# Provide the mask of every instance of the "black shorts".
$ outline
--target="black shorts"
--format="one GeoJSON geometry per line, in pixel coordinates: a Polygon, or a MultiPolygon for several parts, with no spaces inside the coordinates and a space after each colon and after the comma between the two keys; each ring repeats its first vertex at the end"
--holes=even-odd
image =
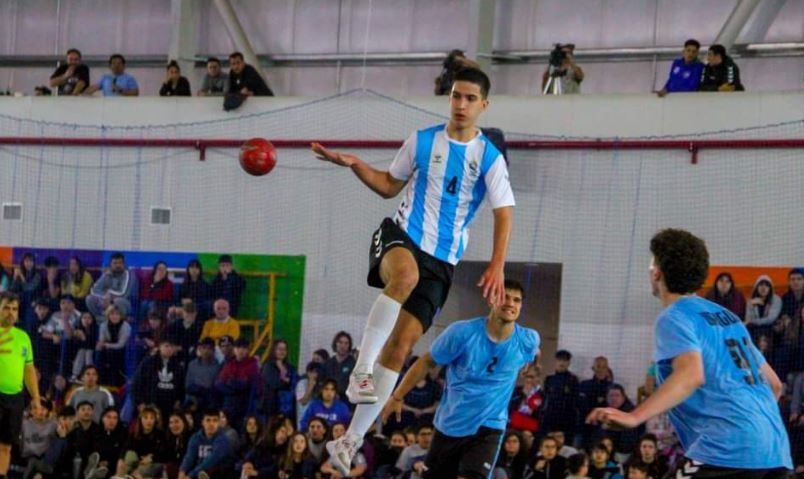
{"type": "Polygon", "coordinates": [[[503,431],[484,427],[480,427],[474,435],[463,437],[450,437],[436,430],[429,450],[425,460],[426,471],[423,475],[423,479],[453,479],[459,476],[469,479],[487,479],[492,471],[495,464],[502,440],[503,431]]]}
{"type": "Polygon", "coordinates": [[[0,393],[0,443],[12,445],[20,445],[20,436],[25,405],[24,397],[23,393],[12,395],[0,393]]]}
{"type": "Polygon", "coordinates": [[[682,457],[668,473],[664,479],[786,479],[788,476],[788,471],[783,467],[772,469],[739,469],[707,465],[697,461],[684,457],[682,457]]]}
{"type": "Polygon", "coordinates": [[[454,266],[438,259],[422,251],[413,243],[405,232],[391,218],[385,218],[380,226],[373,234],[369,252],[369,271],[367,279],[369,286],[380,288],[386,287],[380,276],[380,264],[385,254],[393,248],[400,247],[407,249],[412,253],[419,269],[419,281],[416,287],[402,307],[420,321],[425,332],[429,329],[435,317],[447,299],[448,293],[451,286],[454,266]]]}

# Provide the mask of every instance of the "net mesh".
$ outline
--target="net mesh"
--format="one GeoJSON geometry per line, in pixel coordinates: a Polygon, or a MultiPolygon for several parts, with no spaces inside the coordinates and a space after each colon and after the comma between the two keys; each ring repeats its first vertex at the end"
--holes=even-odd
{"type": "MultiPolygon", "coordinates": [[[[370,236],[383,217],[393,213],[397,200],[383,201],[361,186],[351,173],[315,161],[306,149],[280,149],[278,167],[266,178],[248,177],[237,166],[236,149],[208,149],[203,163],[194,149],[24,146],[0,146],[0,199],[23,204],[24,221],[2,221],[0,244],[23,247],[149,251],[216,251],[307,256],[300,362],[305,363],[314,349],[329,348],[334,332],[346,329],[358,342],[368,308],[377,293],[365,285],[367,247],[370,236]],[[150,224],[152,206],[172,209],[170,226],[150,224]]],[[[515,226],[509,254],[510,261],[562,263],[563,267],[558,345],[575,353],[572,368],[584,379],[594,356],[606,355],[616,378],[632,393],[644,379],[652,347],[652,322],[659,310],[647,283],[649,238],[661,227],[683,227],[703,237],[708,243],[713,264],[735,269],[750,267],[787,268],[802,262],[804,217],[799,211],[804,201],[804,164],[801,149],[706,150],[697,165],[691,165],[689,152],[673,150],[570,151],[510,149],[511,177],[517,201],[515,226]]],[[[94,127],[19,119],[0,115],[0,131],[13,136],[96,138],[302,138],[401,140],[414,130],[446,118],[371,92],[356,92],[258,114],[192,124],[94,127]]],[[[804,120],[765,127],[687,135],[683,137],[734,139],[797,138],[804,136],[804,120]]],[[[465,260],[487,260],[492,245],[492,218],[486,209],[475,222],[465,260]]],[[[377,167],[388,167],[395,152],[389,149],[357,149],[353,152],[377,167]]],[[[425,347],[447,322],[459,318],[441,318],[419,347],[425,347]]],[[[550,138],[506,131],[508,140],[550,138]]],[[[778,295],[787,290],[787,284],[776,284],[778,295]]],[[[750,291],[752,284],[738,284],[750,291]]]]}

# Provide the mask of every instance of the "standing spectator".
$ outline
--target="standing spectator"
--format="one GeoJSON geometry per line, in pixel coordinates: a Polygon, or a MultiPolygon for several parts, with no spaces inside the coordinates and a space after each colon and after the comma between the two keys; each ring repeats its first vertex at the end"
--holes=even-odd
{"type": "Polygon", "coordinates": [[[67,271],[61,276],[61,290],[63,294],[73,296],[76,307],[79,311],[86,311],[86,297],[90,294],[93,283],[91,275],[86,270],[81,260],[77,257],[70,258],[67,271]]]}
{"type": "Polygon", "coordinates": [[[336,398],[336,382],[332,379],[325,379],[321,392],[321,398],[312,400],[303,417],[300,424],[301,430],[306,429],[312,417],[317,417],[322,418],[330,424],[341,422],[348,424],[351,418],[351,413],[347,404],[336,398]]]}
{"type": "Polygon", "coordinates": [[[237,430],[242,430],[244,416],[256,413],[258,397],[261,390],[261,383],[258,360],[249,354],[249,342],[244,339],[237,339],[234,344],[234,357],[226,362],[221,369],[214,386],[222,398],[222,409],[225,413],[231,426],[237,430]]]}
{"type": "Polygon", "coordinates": [[[177,479],[179,474],[179,469],[183,459],[186,454],[192,432],[183,414],[179,412],[174,412],[169,416],[167,432],[165,457],[165,470],[168,479],[177,479]]]}
{"type": "Polygon", "coordinates": [[[335,354],[328,359],[324,366],[324,379],[335,379],[337,386],[337,391],[340,396],[346,398],[345,393],[349,383],[349,378],[356,363],[354,356],[352,354],[353,343],[351,335],[344,331],[340,331],[335,336],[332,343],[332,349],[335,354]]]}
{"type": "Polygon", "coordinates": [[[296,432],[290,437],[289,444],[286,455],[282,458],[278,475],[279,479],[314,479],[317,467],[317,465],[310,452],[306,436],[300,432],[296,432]]]}
{"type": "Polygon", "coordinates": [[[671,66],[668,78],[663,88],[657,92],[659,97],[664,97],[667,93],[686,92],[693,92],[698,91],[704,69],[704,64],[698,60],[698,56],[700,48],[700,43],[694,39],[689,39],[684,44],[684,48],[682,52],[682,57],[674,60],[671,66]]]}
{"type": "Polygon", "coordinates": [[[164,435],[161,418],[157,409],[151,406],[145,406],[141,410],[127,445],[123,458],[117,464],[117,476],[124,477],[129,474],[134,477],[159,477],[162,473],[164,466],[158,462],[165,450],[164,435]]]}
{"type": "Polygon", "coordinates": [[[206,66],[207,72],[203,80],[201,88],[197,93],[198,96],[222,96],[229,91],[229,75],[225,74],[222,70],[221,64],[219,59],[215,57],[209,57],[206,66]]]}
{"type": "Polygon", "coordinates": [[[722,45],[716,44],[709,47],[707,55],[707,64],[704,68],[700,85],[700,91],[716,91],[721,92],[744,91],[744,88],[741,82],[739,69],[731,57],[726,54],[726,48],[722,45]]]}
{"type": "Polygon", "coordinates": [[[187,78],[181,75],[181,71],[179,65],[175,60],[171,60],[166,67],[166,80],[162,85],[159,92],[159,96],[192,96],[190,84],[187,78]]]}
{"type": "MultiPolygon", "coordinates": [[[[581,94],[581,83],[585,77],[583,70],[574,62],[574,54],[575,44],[558,45],[563,55],[562,65],[555,70],[552,75],[557,75],[561,84],[561,90],[562,94],[581,94]]],[[[543,73],[541,90],[543,91],[551,75],[549,66],[543,73]]]]}
{"type": "Polygon", "coordinates": [[[790,318],[791,322],[804,320],[804,269],[800,268],[796,268],[791,270],[788,275],[789,289],[781,298],[781,308],[780,319],[790,318]]]}
{"type": "Polygon", "coordinates": [[[323,461],[326,443],[329,435],[329,426],[326,420],[318,417],[312,417],[307,425],[308,447],[318,466],[323,461]]]}
{"type": "MultiPolygon", "coordinates": [[[[594,408],[601,407],[605,407],[609,388],[612,384],[607,357],[600,356],[595,358],[593,368],[594,376],[590,379],[582,381],[579,385],[579,421],[583,421],[594,408]]],[[[589,447],[592,442],[591,436],[593,429],[590,425],[582,424],[580,429],[583,433],[583,437],[581,442],[576,441],[576,446],[580,445],[584,449],[589,447]]]]}
{"type": "Polygon", "coordinates": [[[746,301],[742,294],[735,286],[732,275],[728,272],[722,272],[717,277],[713,286],[706,295],[707,299],[720,305],[732,312],[739,317],[741,321],[745,321],[746,309],[746,301]]]}
{"type": "Polygon", "coordinates": [[[454,49],[448,53],[442,64],[442,70],[438,77],[435,78],[435,87],[434,92],[436,96],[449,95],[451,91],[455,73],[460,70],[466,68],[473,68],[480,69],[480,66],[475,62],[467,58],[462,50],[454,49]]]}
{"type": "Polygon", "coordinates": [[[306,374],[297,382],[295,394],[296,402],[297,425],[301,429],[301,420],[312,399],[320,394],[320,387],[322,380],[322,367],[320,363],[310,362],[306,368],[306,374]]]}
{"type": "Polygon", "coordinates": [[[136,276],[126,268],[124,257],[122,253],[115,253],[111,255],[110,267],[94,284],[90,294],[86,300],[88,309],[97,317],[101,316],[111,304],[115,304],[123,317],[128,316],[131,311],[131,297],[137,288],[136,276]]]}
{"type": "Polygon", "coordinates": [[[209,410],[204,412],[202,422],[202,428],[191,437],[186,454],[180,468],[179,479],[190,479],[228,477],[227,473],[234,466],[234,456],[231,444],[224,434],[220,429],[220,417],[217,410],[209,410]]]}
{"type": "Polygon", "coordinates": [[[229,255],[221,255],[218,261],[219,269],[211,284],[211,296],[213,300],[224,299],[228,302],[232,315],[237,317],[241,303],[242,294],[245,291],[246,283],[245,279],[233,269],[232,257],[229,255]]]}
{"type": "Polygon", "coordinates": [[[187,299],[195,303],[203,320],[209,318],[211,288],[203,276],[203,268],[201,264],[198,260],[193,259],[188,262],[184,279],[179,290],[179,297],[183,305],[187,299]]]}
{"type": "Polygon", "coordinates": [[[527,452],[523,446],[518,432],[510,431],[505,434],[502,447],[494,469],[502,469],[508,479],[523,479],[523,477],[527,463],[527,452]]]}
{"type": "Polygon", "coordinates": [[[98,454],[98,468],[104,468],[107,470],[116,470],[118,463],[127,447],[128,441],[128,432],[120,420],[119,413],[113,406],[109,406],[102,412],[100,425],[101,429],[99,434],[96,438],[94,451],[98,454]]]}
{"type": "Polygon", "coordinates": [[[532,473],[529,477],[536,479],[563,479],[566,475],[567,468],[566,459],[558,454],[558,443],[553,437],[544,437],[541,442],[538,454],[534,458],[529,466],[532,473]]]}
{"type": "Polygon", "coordinates": [[[18,294],[20,299],[20,316],[23,320],[23,325],[29,325],[33,318],[33,310],[36,300],[40,298],[43,284],[42,277],[35,265],[35,256],[31,253],[25,252],[20,261],[19,267],[15,268],[12,282],[9,291],[18,294]]]}
{"type": "Polygon", "coordinates": [[[211,338],[207,338],[200,341],[197,347],[197,357],[189,363],[185,380],[185,389],[188,402],[194,402],[199,411],[203,411],[211,407],[215,403],[214,399],[215,389],[214,390],[215,381],[220,371],[221,367],[214,357],[214,342],[211,338]]]}
{"type": "MultiPolygon", "coordinates": [[[[643,434],[645,429],[644,425],[631,429],[614,429],[599,425],[598,429],[594,435],[594,439],[602,441],[606,437],[611,439],[615,447],[612,453],[615,460],[619,463],[624,462],[628,457],[639,445],[639,438],[643,434]]],[[[624,389],[621,385],[615,383],[611,385],[607,394],[607,407],[613,408],[625,412],[630,412],[634,410],[635,406],[627,396],[624,389]]]]}
{"type": "Polygon", "coordinates": [[[167,264],[163,261],[157,261],[154,265],[151,271],[150,281],[140,287],[140,305],[139,309],[141,318],[152,312],[159,312],[160,316],[166,314],[168,307],[173,303],[174,299],[173,283],[168,276],[168,269],[167,264]]]}
{"type": "Polygon", "coordinates": [[[617,463],[610,459],[611,454],[609,450],[603,442],[599,442],[593,446],[591,453],[591,459],[588,475],[589,479],[624,479],[620,467],[617,463]]]}
{"type": "Polygon", "coordinates": [[[640,463],[646,465],[648,469],[648,476],[652,478],[663,478],[668,471],[668,466],[665,458],[658,454],[658,439],[652,434],[645,434],[640,438],[638,448],[635,452],[629,459],[626,464],[626,468],[635,463],[640,463]]]}
{"type": "MultiPolygon", "coordinates": [[[[89,312],[85,312],[81,314],[80,320],[73,330],[69,350],[74,352],[72,355],[72,369],[70,378],[71,382],[76,382],[80,376],[85,367],[94,364],[94,360],[95,348],[99,339],[99,329],[96,323],[93,315],[89,312]]],[[[71,296],[66,295],[62,299],[63,302],[71,296]]]]}
{"type": "Polygon", "coordinates": [[[42,287],[42,297],[48,300],[52,309],[56,309],[59,304],[59,300],[61,296],[61,275],[59,269],[60,264],[57,258],[49,256],[44,259],[44,271],[42,287]]]}
{"type": "Polygon", "coordinates": [[[197,319],[198,314],[196,305],[192,300],[188,300],[180,307],[173,310],[177,312],[177,317],[168,325],[166,333],[167,337],[176,348],[178,356],[182,363],[186,366],[192,359],[196,357],[196,346],[201,336],[203,326],[202,322],[197,319]]]}
{"type": "Polygon", "coordinates": [[[53,88],[58,88],[58,95],[81,95],[90,83],[90,71],[88,66],[82,63],[82,57],[81,53],[78,49],[72,48],[66,52],[66,62],[59,66],[50,77],[49,86],[53,88]]]}
{"type": "Polygon", "coordinates": [[[229,57],[230,70],[229,79],[229,93],[238,93],[247,96],[274,96],[274,94],[257,70],[253,66],[246,64],[242,53],[238,52],[234,52],[229,57]]]}
{"type": "Polygon", "coordinates": [[[92,420],[99,424],[104,411],[115,405],[114,399],[109,390],[103,387],[98,384],[99,375],[96,366],[90,365],[85,367],[80,377],[82,381],[83,385],[71,391],[65,399],[67,404],[77,409],[79,404],[89,401],[93,406],[93,415],[92,420]]]}
{"type": "Polygon", "coordinates": [[[205,322],[201,334],[201,339],[210,338],[219,343],[222,337],[227,336],[234,339],[238,339],[240,335],[240,330],[239,323],[230,314],[229,302],[225,299],[217,299],[214,304],[214,317],[205,322]]]}
{"type": "MultiPolygon", "coordinates": [[[[766,275],[760,275],[755,282],[746,310],[745,321],[748,329],[755,341],[761,335],[769,335],[774,324],[779,317],[782,309],[782,301],[774,292],[773,284],[771,278],[766,275]]],[[[788,320],[779,322],[782,328],[787,328],[792,322],[788,320]]]]}
{"type": "Polygon", "coordinates": [[[589,465],[589,458],[585,453],[581,452],[570,456],[567,460],[567,470],[568,474],[567,479],[588,479],[589,465]]]}
{"type": "Polygon", "coordinates": [[[158,346],[158,354],[146,357],[139,366],[134,376],[132,384],[132,392],[134,404],[140,408],[144,407],[146,403],[155,405],[160,411],[163,418],[169,417],[172,411],[180,406],[184,395],[184,371],[178,358],[174,358],[174,346],[167,340],[163,340],[158,346]]]}
{"type": "Polygon", "coordinates": [[[416,442],[403,450],[396,464],[396,468],[404,473],[408,471],[410,479],[421,479],[423,473],[425,469],[425,459],[429,450],[432,440],[434,429],[432,425],[422,424],[416,429],[416,442]]]}
{"type": "Polygon", "coordinates": [[[572,355],[568,350],[558,350],[555,356],[555,373],[546,378],[544,387],[545,403],[543,414],[543,426],[546,431],[561,430],[566,436],[568,442],[573,443],[578,418],[576,401],[579,390],[579,382],[577,376],[569,371],[572,355]]]}
{"type": "Polygon", "coordinates": [[[323,366],[328,361],[330,357],[328,352],[325,348],[320,348],[313,352],[312,356],[311,361],[321,364],[323,366]]]}
{"type": "Polygon", "coordinates": [[[105,74],[97,84],[92,85],[86,90],[86,94],[91,95],[97,91],[102,90],[104,96],[139,96],[139,88],[136,79],[132,76],[125,72],[126,60],[121,54],[112,54],[109,59],[109,66],[111,73],[105,74]]]}
{"type": "Polygon", "coordinates": [[[131,327],[123,318],[123,313],[116,304],[111,304],[106,311],[106,319],[100,327],[100,338],[96,348],[99,352],[98,361],[100,368],[101,381],[105,384],[120,387],[126,382],[125,371],[125,348],[131,333],[131,327]]]}
{"type": "Polygon", "coordinates": [[[268,360],[264,364],[261,370],[261,374],[263,386],[262,401],[262,412],[267,417],[281,414],[290,417],[295,417],[295,399],[294,395],[296,384],[298,380],[298,374],[295,366],[288,361],[288,343],[283,338],[272,342],[268,360]]]}

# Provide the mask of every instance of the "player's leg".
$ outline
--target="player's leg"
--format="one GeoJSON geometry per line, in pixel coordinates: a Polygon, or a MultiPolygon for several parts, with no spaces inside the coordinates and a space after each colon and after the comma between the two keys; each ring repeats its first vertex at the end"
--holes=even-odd
{"type": "Polygon", "coordinates": [[[425,470],[422,475],[423,479],[431,479],[454,478],[458,475],[458,466],[462,449],[465,443],[465,438],[452,438],[445,435],[434,429],[434,435],[429,449],[425,459],[425,470]]]}
{"type": "Polygon", "coordinates": [[[458,462],[458,472],[457,477],[460,479],[485,479],[489,477],[495,465],[504,435],[503,431],[484,427],[480,427],[478,431],[462,446],[460,458],[458,462]]]}

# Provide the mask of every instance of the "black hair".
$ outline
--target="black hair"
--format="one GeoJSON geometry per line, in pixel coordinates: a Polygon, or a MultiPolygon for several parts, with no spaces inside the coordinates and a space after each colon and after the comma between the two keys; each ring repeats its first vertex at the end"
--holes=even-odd
{"type": "Polygon", "coordinates": [[[709,268],[709,254],[704,241],[687,231],[679,229],[666,229],[659,231],[650,241],[650,251],[654,255],[656,263],[661,272],[668,291],[677,294],[686,294],[694,292],[700,289],[707,276],[709,268]]]}
{"type": "Polygon", "coordinates": [[[174,67],[181,72],[181,69],[177,61],[175,60],[170,60],[166,66],[166,70],[170,70],[170,68],[174,67]]]}
{"type": "Polygon", "coordinates": [[[114,252],[110,257],[110,261],[113,261],[119,259],[125,261],[125,257],[124,257],[123,253],[119,252],[114,252]]]}
{"type": "MultiPolygon", "coordinates": [[[[84,265],[81,259],[77,256],[73,256],[69,259],[76,261],[78,267],[78,271],[76,275],[71,278],[74,282],[80,282],[83,278],[83,276],[86,270],[84,265]]],[[[66,273],[68,275],[70,275],[69,268],[69,263],[68,265],[68,269],[66,273]]]]}
{"type": "Polygon", "coordinates": [[[557,359],[567,360],[568,361],[572,359],[572,353],[567,350],[562,349],[556,352],[555,357],[557,359]]]}
{"type": "Polygon", "coordinates": [[[57,417],[61,418],[62,417],[72,417],[76,415],[76,409],[69,405],[64,407],[57,413],[57,417]]]}
{"type": "Polygon", "coordinates": [[[648,474],[650,469],[648,464],[645,463],[639,460],[638,460],[628,463],[627,465],[626,470],[634,469],[640,471],[646,474],[648,474]]]}
{"type": "Polygon", "coordinates": [[[577,476],[584,465],[588,464],[588,456],[583,452],[579,452],[572,455],[567,459],[567,468],[569,473],[574,476],[577,476]]]}
{"type": "Polygon", "coordinates": [[[707,299],[715,300],[725,298],[731,296],[735,291],[735,287],[733,278],[730,272],[721,272],[716,277],[711,290],[707,295],[707,299]],[[727,278],[731,284],[731,289],[724,295],[722,295],[717,287],[717,283],[723,278],[727,278]]]}
{"type": "Polygon", "coordinates": [[[36,259],[34,254],[30,252],[25,252],[22,256],[20,260],[19,266],[22,273],[27,279],[29,274],[35,273],[36,268],[36,264],[35,266],[36,259]],[[30,259],[34,262],[34,266],[30,271],[26,268],[24,263],[26,259],[30,259]]]}
{"type": "Polygon", "coordinates": [[[725,59],[727,55],[726,50],[724,46],[719,44],[714,44],[709,47],[708,51],[714,54],[718,55],[722,58],[725,59]]]}
{"type": "Polygon", "coordinates": [[[240,60],[244,60],[244,57],[242,53],[238,51],[236,51],[232,53],[228,56],[229,60],[230,60],[234,58],[239,58],[240,60]]]}
{"type": "MultiPolygon", "coordinates": [[[[153,283],[154,281],[157,269],[160,265],[164,265],[167,271],[168,266],[166,262],[162,260],[157,260],[154,264],[151,271],[151,282],[153,283]]],[[[167,273],[165,277],[162,281],[168,281],[167,273]]]]}
{"type": "Polygon", "coordinates": [[[1,292],[0,293],[0,305],[4,302],[13,303],[18,303],[18,305],[20,301],[19,296],[14,293],[10,291],[3,291],[1,292]]]}
{"type": "Polygon", "coordinates": [[[53,256],[49,256],[45,258],[44,263],[44,267],[58,267],[60,264],[59,260],[55,257],[53,256]]]}
{"type": "Polygon", "coordinates": [[[639,444],[640,444],[645,441],[650,441],[654,443],[654,445],[658,445],[658,439],[656,435],[652,433],[646,433],[641,436],[639,440],[639,444]]]}
{"type": "MultiPolygon", "coordinates": [[[[752,291],[751,298],[761,298],[758,290],[759,286],[764,284],[768,287],[769,291],[767,296],[763,300],[763,308],[769,304],[772,300],[774,295],[774,291],[772,283],[766,279],[762,279],[756,283],[752,291]]],[[[764,314],[764,308],[761,313],[764,314]]]]}
{"type": "Polygon", "coordinates": [[[95,370],[96,373],[100,373],[97,367],[93,364],[89,364],[84,366],[79,377],[83,377],[85,373],[89,370],[95,370]]]}
{"type": "Polygon", "coordinates": [[[804,277],[804,269],[802,268],[794,268],[790,270],[788,274],[788,278],[792,277],[794,275],[799,275],[804,277]]]}
{"type": "Polygon", "coordinates": [[[330,356],[328,351],[326,349],[322,348],[318,349],[312,353],[315,355],[321,356],[325,362],[329,359],[330,356]]]}
{"type": "Polygon", "coordinates": [[[525,290],[523,286],[519,281],[511,279],[504,279],[504,289],[508,290],[508,289],[512,290],[519,291],[523,300],[525,296],[525,290]]]}
{"type": "Polygon", "coordinates": [[[220,65],[221,62],[220,61],[217,57],[211,56],[213,57],[208,57],[207,62],[208,63],[216,63],[220,65]]]}
{"type": "Polygon", "coordinates": [[[432,424],[428,423],[424,423],[420,424],[416,427],[415,431],[417,435],[420,434],[423,429],[427,429],[434,430],[434,426],[432,424]]]}
{"type": "Polygon", "coordinates": [[[94,411],[94,404],[91,402],[87,400],[85,400],[78,403],[76,409],[81,409],[81,407],[89,405],[94,411]]]}
{"type": "Polygon", "coordinates": [[[71,48],[67,50],[66,55],[73,53],[77,54],[80,59],[82,56],[81,51],[75,48],[71,48]]]}
{"type": "Polygon", "coordinates": [[[346,337],[349,341],[349,350],[351,351],[353,348],[353,340],[351,335],[345,331],[339,331],[334,337],[331,346],[333,351],[337,351],[336,347],[338,340],[342,338],[342,337],[346,337]]]}
{"type": "Polygon", "coordinates": [[[213,408],[209,408],[203,411],[202,417],[220,417],[220,412],[222,412],[218,409],[213,408]]]}
{"type": "Polygon", "coordinates": [[[111,64],[114,59],[119,59],[122,63],[124,66],[126,63],[126,61],[123,55],[118,53],[114,53],[116,54],[112,54],[109,58],[109,64],[111,64]]]}
{"type": "Polygon", "coordinates": [[[332,385],[336,391],[337,393],[338,385],[338,384],[336,380],[332,378],[327,378],[323,381],[322,386],[322,391],[326,386],[331,385],[332,385]]]}
{"type": "Polygon", "coordinates": [[[188,263],[185,271],[186,275],[184,281],[191,281],[191,277],[189,271],[190,267],[197,267],[199,270],[199,275],[198,280],[200,283],[203,279],[203,267],[200,261],[196,259],[191,259],[188,263]]]}
{"type": "Polygon", "coordinates": [[[480,69],[468,67],[458,70],[453,77],[453,84],[458,81],[463,81],[475,84],[480,87],[481,95],[483,99],[487,99],[491,86],[490,78],[480,69]]]}
{"type": "Polygon", "coordinates": [[[691,46],[695,46],[698,50],[701,47],[700,42],[694,39],[689,39],[685,41],[684,46],[684,47],[691,46]]]}

